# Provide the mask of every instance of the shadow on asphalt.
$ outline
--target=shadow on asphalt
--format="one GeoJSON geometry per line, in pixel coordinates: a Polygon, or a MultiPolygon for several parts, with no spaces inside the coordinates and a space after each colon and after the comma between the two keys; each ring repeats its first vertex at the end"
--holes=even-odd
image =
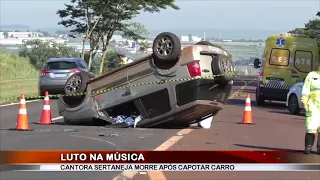
{"type": "MultiPolygon", "coordinates": [[[[286,108],[286,106],[284,102],[264,102],[266,103],[262,106],[257,106],[257,105],[255,100],[251,100],[251,106],[263,109],[265,108],[276,109],[285,110],[286,108]]],[[[244,107],[245,105],[245,100],[243,99],[229,99],[227,104],[230,105],[234,105],[239,106],[239,105],[244,107]]]]}
{"type": "MultiPolygon", "coordinates": [[[[292,115],[288,110],[272,110],[267,112],[276,113],[283,114],[292,115]]],[[[300,117],[304,117],[305,116],[305,112],[302,112],[298,115],[294,115],[300,117]]]]}
{"type": "MultiPolygon", "coordinates": [[[[88,124],[76,124],[72,125],[66,124],[63,122],[56,122],[50,126],[62,126],[77,127],[81,126],[86,127],[104,127],[107,129],[117,129],[130,128],[125,123],[113,124],[112,125],[102,120],[96,120],[92,123],[88,124]]],[[[199,127],[195,126],[191,125],[193,126],[173,125],[165,125],[161,126],[150,127],[147,129],[174,129],[179,130],[187,128],[192,129],[199,129],[199,127]]]]}
{"type": "Polygon", "coordinates": [[[55,123],[51,125],[56,125],[71,126],[104,126],[109,124],[105,121],[101,120],[94,120],[94,122],[92,123],[84,124],[86,123],[78,124],[74,124],[74,125],[63,123],[65,122],[53,122],[55,123]]]}
{"type": "Polygon", "coordinates": [[[257,91],[253,89],[243,89],[245,90],[241,90],[240,93],[244,93],[253,94],[257,91]]]}
{"type": "Polygon", "coordinates": [[[294,151],[298,151],[295,149],[279,148],[273,147],[256,146],[252,145],[236,144],[234,144],[234,145],[236,146],[248,148],[258,149],[269,150],[279,150],[294,151]]]}
{"type": "MultiPolygon", "coordinates": [[[[258,151],[258,149],[263,150],[273,150],[278,151],[276,150],[280,151],[278,150],[283,151],[293,151],[299,153],[304,154],[303,151],[304,150],[301,150],[285,148],[270,147],[260,146],[249,145],[239,144],[233,144],[236,146],[247,148],[257,149],[258,151]]],[[[317,152],[312,151],[311,154],[313,154],[317,155],[317,152]]]]}

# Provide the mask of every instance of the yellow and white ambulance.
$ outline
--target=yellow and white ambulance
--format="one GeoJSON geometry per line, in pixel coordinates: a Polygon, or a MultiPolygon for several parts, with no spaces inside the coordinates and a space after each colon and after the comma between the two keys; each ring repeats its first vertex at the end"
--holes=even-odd
{"type": "Polygon", "coordinates": [[[283,33],[277,36],[269,36],[266,41],[264,52],[262,59],[256,59],[254,62],[254,68],[260,68],[259,81],[256,91],[256,97],[257,105],[264,105],[265,100],[274,101],[286,101],[287,94],[293,85],[299,82],[303,82],[308,73],[316,68],[316,64],[320,62],[320,49],[318,46],[317,40],[309,38],[301,37],[287,33],[283,33]]]}

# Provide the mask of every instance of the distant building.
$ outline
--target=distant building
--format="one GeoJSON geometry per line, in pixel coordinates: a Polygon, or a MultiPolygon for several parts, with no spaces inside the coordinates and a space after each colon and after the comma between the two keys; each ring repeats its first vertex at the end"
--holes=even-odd
{"type": "Polygon", "coordinates": [[[24,43],[22,39],[9,38],[7,39],[0,39],[0,45],[23,45],[24,43]]]}
{"type": "Polygon", "coordinates": [[[37,32],[8,32],[8,37],[13,38],[21,38],[36,37],[43,37],[45,36],[41,33],[37,32]]]}
{"type": "Polygon", "coordinates": [[[121,41],[125,41],[127,40],[120,35],[113,35],[111,39],[111,41],[116,41],[117,42],[121,41]]]}
{"type": "Polygon", "coordinates": [[[0,37],[0,44],[3,45],[22,45],[26,43],[26,42],[30,40],[34,40],[38,39],[36,40],[49,41],[53,41],[60,44],[64,44],[67,40],[61,39],[52,38],[46,37],[47,38],[43,37],[40,37],[36,38],[38,37],[32,38],[28,37],[22,38],[12,38],[8,37],[10,38],[3,38],[1,39],[0,37]]]}
{"type": "Polygon", "coordinates": [[[197,36],[191,36],[191,41],[190,41],[190,37],[188,36],[181,36],[180,38],[181,42],[194,42],[198,42],[202,40],[202,38],[197,36]]]}

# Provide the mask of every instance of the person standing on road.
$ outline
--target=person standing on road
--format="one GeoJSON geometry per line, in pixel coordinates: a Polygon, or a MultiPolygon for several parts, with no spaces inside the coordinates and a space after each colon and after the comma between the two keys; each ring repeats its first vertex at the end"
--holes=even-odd
{"type": "Polygon", "coordinates": [[[306,111],[306,131],[307,129],[305,136],[305,153],[308,154],[311,152],[315,139],[315,135],[318,134],[317,141],[317,151],[320,156],[320,63],[318,63],[318,69],[315,71],[311,71],[307,76],[304,83],[302,90],[302,94],[301,101],[304,105],[304,107],[306,111]]]}

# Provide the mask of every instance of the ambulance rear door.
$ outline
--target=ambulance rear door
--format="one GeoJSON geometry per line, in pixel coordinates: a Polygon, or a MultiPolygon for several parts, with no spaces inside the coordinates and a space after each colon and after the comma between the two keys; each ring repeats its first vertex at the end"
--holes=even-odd
{"type": "Polygon", "coordinates": [[[289,49],[283,48],[279,48],[275,47],[271,49],[270,54],[267,60],[266,66],[264,69],[264,79],[265,85],[269,88],[282,89],[284,89],[288,88],[291,83],[291,69],[289,65],[289,62],[291,53],[289,49]]]}

